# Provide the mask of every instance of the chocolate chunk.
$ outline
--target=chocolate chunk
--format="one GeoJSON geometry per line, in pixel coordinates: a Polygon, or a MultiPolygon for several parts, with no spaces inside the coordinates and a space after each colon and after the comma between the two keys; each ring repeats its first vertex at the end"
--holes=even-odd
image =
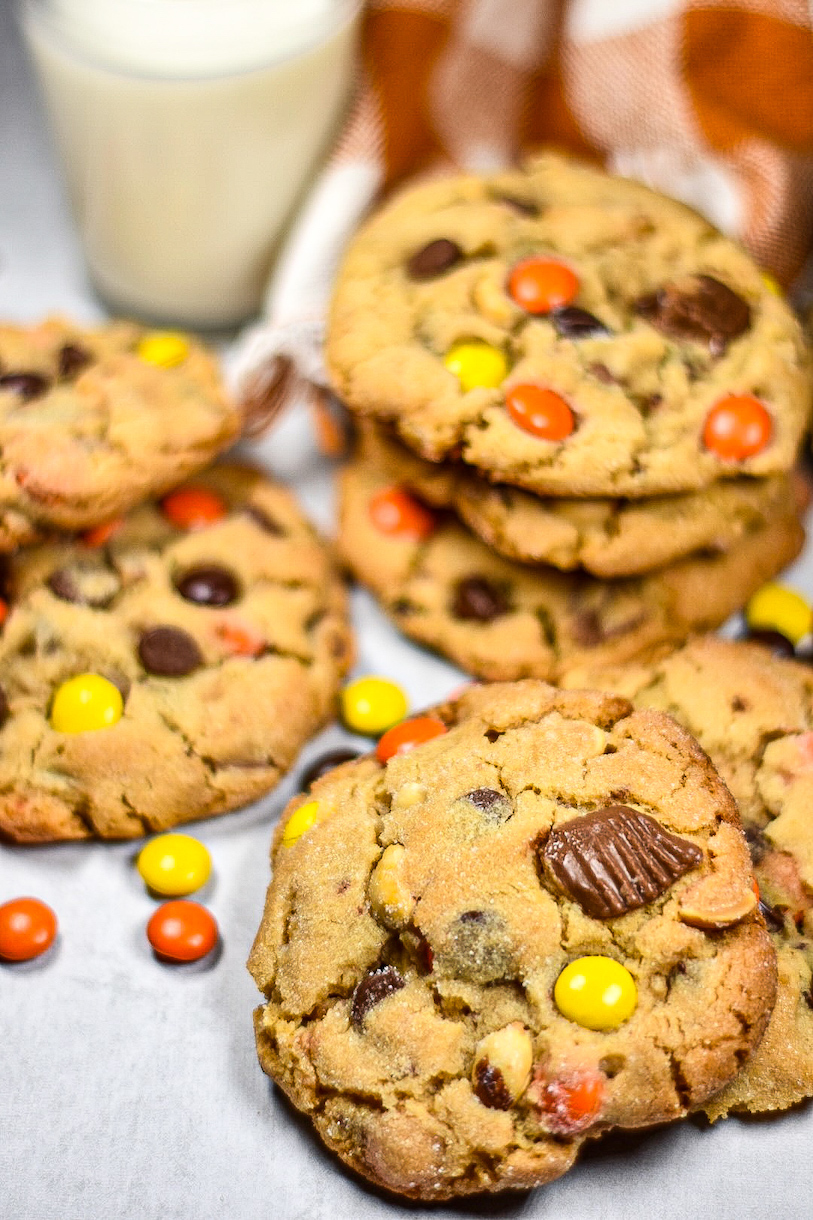
{"type": "Polygon", "coordinates": [[[498,823],[507,819],[513,811],[512,803],[506,794],[489,788],[481,788],[468,792],[463,798],[484,814],[487,821],[498,823]]]}
{"type": "Polygon", "coordinates": [[[228,570],[217,565],[201,565],[188,571],[175,582],[177,590],[185,600],[200,605],[221,607],[232,604],[239,598],[239,587],[236,579],[228,570]]]}
{"type": "Polygon", "coordinates": [[[472,620],[480,622],[488,622],[507,613],[510,607],[505,595],[495,584],[485,577],[474,575],[462,579],[456,584],[452,607],[453,616],[461,620],[472,620]]]}
{"type": "Polygon", "coordinates": [[[769,931],[780,932],[784,930],[785,923],[780,911],[764,901],[761,898],[758,905],[769,931]]]}
{"type": "Polygon", "coordinates": [[[713,356],[723,355],[729,343],[747,330],[751,323],[751,310],[746,301],[714,277],[707,275],[697,275],[680,284],[666,284],[657,292],[641,298],[635,303],[636,311],[665,335],[680,340],[692,340],[705,343],[713,356]]]}
{"type": "Polygon", "coordinates": [[[546,877],[594,918],[603,919],[613,918],[651,902],[663,893],[680,877],[703,861],[703,852],[698,846],[667,831],[653,817],[623,805],[614,805],[569,821],[551,831],[540,856],[546,877]]]}
{"type": "Polygon", "coordinates": [[[564,306],[553,311],[552,318],[555,329],[561,337],[576,339],[609,335],[609,330],[599,319],[584,309],[573,306],[564,306]]]}
{"type": "Polygon", "coordinates": [[[0,376],[0,388],[15,393],[22,401],[27,402],[42,396],[48,389],[50,384],[49,380],[41,374],[32,372],[16,372],[0,376]]]}
{"type": "Polygon", "coordinates": [[[351,1006],[351,1022],[357,1030],[361,1029],[367,1013],[377,1004],[404,987],[404,980],[394,966],[383,966],[369,972],[354,989],[351,1006]]]}
{"type": "Polygon", "coordinates": [[[283,528],[264,510],[252,504],[245,506],[245,512],[261,529],[270,534],[276,536],[282,536],[284,532],[283,528]]]}
{"type": "Polygon", "coordinates": [[[1,729],[8,719],[10,712],[10,710],[7,697],[2,687],[0,687],[0,727],[1,729]]]}
{"type": "Polygon", "coordinates": [[[454,266],[463,259],[463,250],[453,241],[442,238],[434,240],[412,254],[407,263],[407,270],[411,279],[419,281],[431,280],[454,266]]]}
{"type": "Polygon", "coordinates": [[[510,1109],[513,1103],[513,1098],[505,1083],[504,1077],[498,1068],[494,1067],[486,1060],[482,1060],[475,1063],[474,1074],[473,1091],[483,1105],[493,1109],[506,1110],[510,1109]]]}
{"type": "Polygon", "coordinates": [[[307,789],[317,780],[328,773],[341,764],[359,757],[360,751],[349,748],[339,748],[318,756],[306,769],[302,774],[299,782],[302,789],[307,789]]]}
{"type": "Polygon", "coordinates": [[[141,637],[138,648],[139,656],[144,667],[150,673],[161,676],[181,677],[189,674],[204,662],[197,644],[188,633],[180,629],[168,626],[160,626],[147,630],[141,637]]]}
{"type": "Polygon", "coordinates": [[[58,372],[61,379],[66,380],[73,379],[83,369],[92,362],[92,355],[85,350],[74,344],[66,344],[60,349],[58,360],[58,372]]]}
{"type": "Polygon", "coordinates": [[[795,654],[794,645],[778,631],[767,629],[748,631],[746,638],[748,642],[758,644],[768,650],[772,656],[780,658],[792,658],[795,654]]]}

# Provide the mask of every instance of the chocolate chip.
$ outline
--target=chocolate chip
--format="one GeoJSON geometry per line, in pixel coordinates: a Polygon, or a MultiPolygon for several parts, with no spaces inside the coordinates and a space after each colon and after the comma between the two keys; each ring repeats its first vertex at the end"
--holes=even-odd
{"type": "Polygon", "coordinates": [[[49,577],[46,583],[52,592],[60,599],[70,603],[77,603],[81,601],[81,595],[76,583],[68,569],[56,569],[49,577]]]}
{"type": "Polygon", "coordinates": [[[175,582],[176,588],[182,597],[186,600],[199,605],[222,607],[231,604],[239,598],[239,587],[235,578],[228,570],[217,565],[201,565],[188,571],[175,582]]]}
{"type": "Polygon", "coordinates": [[[480,1060],[475,1064],[474,1073],[473,1091],[483,1105],[493,1109],[506,1110],[510,1109],[513,1103],[513,1099],[507,1087],[503,1076],[499,1069],[493,1066],[486,1060],[480,1060]]]}
{"type": "Polygon", "coordinates": [[[744,712],[750,710],[750,704],[740,696],[736,695],[731,700],[731,710],[737,713],[744,712]]]}
{"type": "Polygon", "coordinates": [[[267,533],[276,536],[280,536],[284,534],[284,530],[265,510],[261,509],[255,505],[251,504],[246,506],[245,511],[248,516],[267,533]]]}
{"type": "Polygon", "coordinates": [[[120,580],[117,574],[108,567],[96,564],[85,567],[80,565],[70,568],[62,568],[54,570],[47,579],[47,585],[55,596],[69,603],[84,605],[99,609],[108,606],[120,589],[120,580]]]}
{"type": "Polygon", "coordinates": [[[144,667],[150,673],[161,676],[181,677],[189,674],[204,662],[197,643],[187,632],[177,628],[166,626],[160,626],[147,630],[141,637],[138,648],[139,656],[144,667]]]}
{"type": "Polygon", "coordinates": [[[371,1009],[392,994],[403,988],[405,984],[403,979],[394,966],[383,966],[369,972],[354,989],[351,1006],[351,1022],[356,1029],[360,1030],[367,1014],[371,1009]]]}
{"type": "Polygon", "coordinates": [[[582,610],[573,615],[571,622],[571,631],[576,642],[587,647],[596,646],[604,640],[604,634],[599,613],[594,610],[582,610]]]}
{"type": "Polygon", "coordinates": [[[779,932],[783,931],[785,926],[784,919],[779,911],[763,900],[759,899],[759,910],[762,915],[769,930],[775,932],[779,932]]]}
{"type": "Polygon", "coordinates": [[[19,372],[17,373],[10,373],[0,376],[0,388],[13,392],[25,403],[41,396],[48,390],[50,383],[46,377],[38,373],[30,372],[19,372]]]}
{"type": "Polygon", "coordinates": [[[510,607],[505,595],[495,584],[485,577],[474,575],[462,579],[456,584],[452,607],[453,616],[461,620],[471,620],[481,622],[489,622],[507,613],[510,607]]]}
{"type": "Polygon", "coordinates": [[[628,806],[614,805],[573,819],[552,830],[541,853],[541,860],[547,880],[580,905],[587,914],[598,919],[613,918],[651,902],[663,893],[680,877],[703,861],[701,847],[667,831],[653,818],[628,806]]]}
{"type": "Polygon", "coordinates": [[[761,829],[751,824],[744,825],[744,834],[748,845],[751,858],[753,864],[758,864],[770,849],[767,841],[761,829]]]}
{"type": "Polygon", "coordinates": [[[510,799],[504,793],[488,788],[481,788],[468,792],[463,798],[484,814],[487,821],[498,823],[506,820],[514,812],[510,799]]]}
{"type": "Polygon", "coordinates": [[[618,380],[612,373],[606,365],[600,362],[594,362],[588,365],[588,372],[604,384],[619,384],[618,380]]]}
{"type": "Polygon", "coordinates": [[[320,755],[310,764],[302,774],[299,782],[302,789],[307,789],[317,780],[328,773],[341,764],[355,759],[360,756],[360,751],[349,748],[339,748],[320,755]]]}
{"type": "Polygon", "coordinates": [[[2,687],[0,687],[0,729],[5,724],[8,719],[10,712],[10,710],[7,697],[2,687]]]}
{"type": "Polygon", "coordinates": [[[441,971],[454,974],[467,981],[478,983],[486,983],[511,977],[514,965],[510,939],[502,916],[496,912],[473,909],[462,913],[452,922],[442,945],[435,945],[436,955],[441,971]]]}
{"type": "Polygon", "coordinates": [[[460,923],[469,923],[482,924],[486,923],[487,919],[485,912],[476,909],[463,912],[459,917],[460,923]]]}
{"type": "Polygon", "coordinates": [[[60,350],[58,358],[58,370],[60,378],[64,380],[71,380],[83,369],[92,362],[92,355],[85,350],[74,344],[65,344],[60,350]]]}
{"type": "Polygon", "coordinates": [[[434,240],[412,254],[407,263],[407,270],[411,279],[419,281],[431,280],[457,264],[463,257],[463,251],[457,243],[448,239],[443,238],[434,240]]]}
{"type": "Polygon", "coordinates": [[[721,356],[729,343],[747,330],[751,323],[751,310],[746,301],[722,282],[709,275],[697,275],[682,283],[666,284],[657,292],[641,298],[634,304],[636,311],[666,336],[681,340],[692,340],[705,343],[713,356],[721,356]]]}
{"type": "Polygon", "coordinates": [[[509,207],[517,213],[525,217],[534,218],[540,216],[540,208],[538,204],[532,201],[518,198],[513,196],[505,195],[496,196],[497,201],[509,207]]]}
{"type": "Polygon", "coordinates": [[[609,335],[609,330],[600,320],[586,310],[573,306],[564,306],[553,311],[552,318],[555,329],[560,336],[575,339],[609,335]]]}
{"type": "Polygon", "coordinates": [[[765,647],[774,657],[783,658],[791,658],[796,654],[792,643],[778,631],[767,629],[749,631],[746,637],[747,641],[765,647]]]}

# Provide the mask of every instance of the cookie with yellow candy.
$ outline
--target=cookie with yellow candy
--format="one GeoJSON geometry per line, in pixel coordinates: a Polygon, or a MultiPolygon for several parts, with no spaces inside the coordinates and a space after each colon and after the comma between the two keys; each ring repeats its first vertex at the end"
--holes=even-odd
{"type": "MultiPolygon", "coordinates": [[[[298,751],[336,709],[338,690],[352,653],[343,587],[328,553],[287,491],[247,467],[223,464],[99,529],[31,549],[8,560],[5,591],[10,607],[0,640],[0,836],[24,843],[92,837],[133,838],[243,806],[271,790],[296,759],[298,751]]],[[[183,835],[151,841],[142,860],[146,884],[176,896],[204,884],[200,852],[183,835]]]]}
{"type": "Polygon", "coordinates": [[[214,356],[189,335],[143,329],[132,323],[116,322],[86,329],[63,318],[51,318],[34,326],[0,325],[0,472],[4,491],[0,508],[0,552],[31,544],[50,529],[85,530],[108,521],[148,497],[158,495],[201,468],[236,439],[242,421],[237,407],[227,396],[214,356]]]}
{"type": "Polygon", "coordinates": [[[284,810],[274,836],[272,882],[249,964],[264,998],[254,1017],[260,1063],[344,1162],[386,1190],[429,1201],[475,1192],[533,1187],[569,1169],[584,1139],[615,1126],[644,1126],[680,1117],[730,1082],[761,1038],[775,998],[776,961],[754,892],[750,858],[730,794],[693,738],[665,714],[633,711],[627,699],[585,691],[563,692],[532,680],[469,688],[456,699],[431,711],[439,730],[400,753],[382,749],[318,775],[284,810]]]}

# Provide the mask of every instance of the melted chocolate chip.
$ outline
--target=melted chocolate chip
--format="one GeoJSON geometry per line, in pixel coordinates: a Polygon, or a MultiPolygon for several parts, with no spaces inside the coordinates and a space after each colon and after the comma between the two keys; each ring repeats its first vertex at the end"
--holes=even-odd
{"type": "Polygon", "coordinates": [[[90,353],[74,344],[65,344],[60,350],[58,358],[58,371],[60,379],[65,380],[73,379],[78,373],[92,362],[92,357],[90,353]]]}
{"type": "Polygon", "coordinates": [[[489,622],[507,613],[510,607],[502,590],[485,577],[474,575],[462,579],[456,584],[452,607],[453,616],[461,620],[472,620],[480,622],[489,622]]]}
{"type": "Polygon", "coordinates": [[[713,356],[723,355],[729,343],[747,330],[751,323],[751,310],[746,301],[717,279],[708,275],[697,275],[683,284],[666,284],[657,292],[641,298],[635,303],[636,311],[665,335],[680,340],[691,340],[705,343],[713,356]]]}
{"type": "Polygon", "coordinates": [[[504,1077],[498,1068],[494,1067],[486,1060],[480,1060],[475,1064],[474,1073],[473,1091],[483,1105],[493,1109],[506,1110],[511,1108],[513,1099],[505,1083],[504,1077]]]}
{"type": "Polygon", "coordinates": [[[767,649],[773,657],[784,658],[792,658],[795,654],[794,645],[778,631],[767,629],[749,631],[746,637],[747,641],[757,644],[767,649]]]}
{"type": "Polygon", "coordinates": [[[16,372],[0,376],[0,388],[14,393],[24,402],[31,401],[41,396],[48,390],[50,383],[46,377],[38,373],[30,372],[16,372]]]}
{"type": "Polygon", "coordinates": [[[246,513],[261,529],[270,534],[276,536],[282,536],[284,532],[283,528],[265,511],[254,505],[248,505],[244,508],[246,513]]]}
{"type": "Polygon", "coordinates": [[[781,912],[760,898],[759,903],[759,910],[762,915],[769,930],[775,932],[780,932],[784,930],[785,924],[781,912]]]}
{"type": "Polygon", "coordinates": [[[456,242],[441,237],[429,243],[411,255],[407,263],[407,272],[412,280],[423,281],[430,280],[445,272],[463,259],[463,251],[456,242]]]}
{"type": "Polygon", "coordinates": [[[307,789],[317,780],[328,773],[341,764],[355,759],[360,756],[360,751],[349,748],[339,748],[323,754],[318,757],[306,768],[300,779],[300,785],[303,789],[307,789]]]}
{"type": "Polygon", "coordinates": [[[555,886],[575,901],[592,917],[600,919],[613,918],[651,902],[663,893],[680,877],[703,861],[701,847],[667,831],[653,817],[623,805],[615,805],[570,820],[550,832],[541,855],[545,875],[555,886]]]}
{"type": "Polygon", "coordinates": [[[573,306],[564,306],[553,311],[552,318],[555,329],[561,337],[576,339],[609,335],[609,330],[599,319],[584,309],[573,306]]]}
{"type": "Polygon", "coordinates": [[[148,672],[160,676],[179,677],[189,674],[204,662],[197,643],[187,632],[177,628],[166,626],[160,626],[147,630],[141,637],[138,648],[139,656],[144,667],[148,672]]]}
{"type": "Polygon", "coordinates": [[[394,966],[383,966],[369,972],[354,989],[351,1006],[351,1022],[357,1030],[361,1029],[366,1015],[372,1008],[392,994],[404,987],[404,980],[394,966]]]}
{"type": "Polygon", "coordinates": [[[0,687],[0,727],[1,729],[8,719],[10,712],[10,710],[7,697],[2,687],[0,687]]]}
{"type": "Polygon", "coordinates": [[[176,581],[176,588],[182,597],[186,600],[199,605],[220,607],[232,604],[239,598],[239,587],[235,578],[228,570],[217,565],[201,565],[188,571],[176,581]]]}
{"type": "Polygon", "coordinates": [[[488,788],[481,788],[468,792],[462,799],[467,801],[482,813],[487,821],[497,823],[504,821],[511,816],[513,809],[510,799],[504,793],[488,788]]]}
{"type": "Polygon", "coordinates": [[[769,850],[769,845],[761,829],[753,825],[747,824],[744,827],[744,833],[750,852],[752,863],[758,864],[769,850]]]}

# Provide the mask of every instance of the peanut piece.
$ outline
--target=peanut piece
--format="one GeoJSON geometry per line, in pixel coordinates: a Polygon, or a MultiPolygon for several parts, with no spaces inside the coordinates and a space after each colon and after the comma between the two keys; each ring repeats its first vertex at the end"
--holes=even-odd
{"type": "Polygon", "coordinates": [[[402,928],[409,923],[415,902],[403,876],[403,864],[405,856],[405,848],[400,844],[391,844],[384,851],[370,878],[368,894],[373,913],[379,921],[395,929],[402,928]]]}
{"type": "Polygon", "coordinates": [[[530,1034],[520,1023],[514,1022],[486,1036],[477,1045],[472,1075],[472,1080],[475,1094],[482,1103],[490,1108],[508,1110],[528,1086],[533,1059],[533,1048],[530,1034]]]}

